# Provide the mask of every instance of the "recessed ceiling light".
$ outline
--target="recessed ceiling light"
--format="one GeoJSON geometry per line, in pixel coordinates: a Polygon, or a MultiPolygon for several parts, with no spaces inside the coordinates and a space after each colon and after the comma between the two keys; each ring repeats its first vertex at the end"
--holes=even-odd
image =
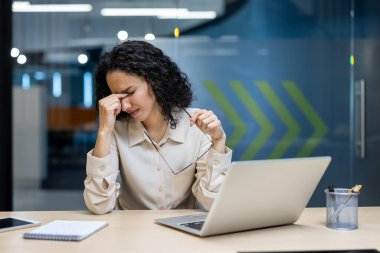
{"type": "Polygon", "coordinates": [[[88,59],[88,56],[85,54],[80,54],[78,57],[78,61],[80,64],[84,64],[87,63],[88,59]]]}
{"type": "Polygon", "coordinates": [[[12,3],[12,11],[15,12],[88,12],[92,11],[92,5],[90,4],[32,4],[29,2],[17,2],[17,1],[12,3]]]}
{"type": "Polygon", "coordinates": [[[175,14],[163,14],[158,16],[159,19],[215,19],[217,15],[215,11],[188,11],[190,12],[186,12],[175,14]]]}
{"type": "Polygon", "coordinates": [[[150,41],[155,40],[155,35],[151,33],[147,33],[145,36],[145,40],[146,40],[150,41]]]}
{"type": "Polygon", "coordinates": [[[21,54],[17,57],[17,62],[22,65],[23,63],[24,65],[27,61],[27,57],[25,55],[21,54]]]}
{"type": "Polygon", "coordinates": [[[128,35],[127,31],[121,30],[123,31],[119,31],[117,35],[117,36],[120,41],[124,41],[127,40],[128,36],[128,35]]]}
{"type": "Polygon", "coordinates": [[[181,13],[185,13],[189,10],[185,8],[102,8],[100,12],[102,16],[151,16],[172,15],[180,15],[181,13]]]}
{"type": "Polygon", "coordinates": [[[11,51],[11,53],[10,53],[12,57],[17,57],[20,53],[19,49],[17,48],[12,48],[11,51]]]}

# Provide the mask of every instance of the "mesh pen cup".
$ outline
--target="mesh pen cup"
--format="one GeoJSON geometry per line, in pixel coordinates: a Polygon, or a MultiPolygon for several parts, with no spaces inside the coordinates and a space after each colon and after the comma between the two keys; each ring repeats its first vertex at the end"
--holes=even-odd
{"type": "Polygon", "coordinates": [[[330,192],[327,188],[325,191],[326,195],[326,226],[329,228],[339,230],[353,230],[358,228],[358,198],[359,192],[349,192],[349,189],[339,188],[335,188],[334,192],[330,192]]]}

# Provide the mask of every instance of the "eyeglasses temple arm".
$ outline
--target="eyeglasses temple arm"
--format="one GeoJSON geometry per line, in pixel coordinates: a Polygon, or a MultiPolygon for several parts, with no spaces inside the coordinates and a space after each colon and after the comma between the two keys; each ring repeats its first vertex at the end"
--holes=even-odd
{"type": "Polygon", "coordinates": [[[147,136],[154,147],[161,157],[172,172],[172,173],[176,175],[176,174],[173,170],[169,164],[166,160],[164,156],[163,156],[154,142],[146,131],[144,129],[144,134],[147,136]]]}

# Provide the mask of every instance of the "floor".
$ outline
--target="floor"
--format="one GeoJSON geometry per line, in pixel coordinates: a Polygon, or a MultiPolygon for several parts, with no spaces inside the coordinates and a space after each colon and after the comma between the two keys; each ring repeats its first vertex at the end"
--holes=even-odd
{"type": "Polygon", "coordinates": [[[40,211],[63,210],[87,210],[83,200],[83,189],[84,187],[83,182],[86,176],[84,170],[63,169],[59,169],[49,172],[47,178],[41,181],[14,179],[13,184],[13,211],[40,211]]]}
{"type": "Polygon", "coordinates": [[[85,210],[87,209],[84,203],[83,198],[83,190],[47,190],[43,189],[23,188],[21,189],[14,189],[13,202],[13,211],[34,211],[67,210],[85,210]]]}

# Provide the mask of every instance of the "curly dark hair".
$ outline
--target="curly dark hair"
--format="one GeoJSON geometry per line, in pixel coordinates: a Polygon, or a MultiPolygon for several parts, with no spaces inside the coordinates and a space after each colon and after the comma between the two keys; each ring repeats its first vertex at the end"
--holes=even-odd
{"type": "MultiPolygon", "coordinates": [[[[99,100],[111,94],[111,91],[108,86],[106,80],[106,73],[117,70],[122,71],[128,74],[144,78],[147,83],[151,86],[157,101],[166,120],[169,120],[171,128],[175,128],[178,120],[173,117],[172,112],[174,108],[184,108],[189,107],[193,99],[193,93],[191,89],[191,85],[186,74],[181,71],[175,62],[174,62],[159,49],[151,44],[144,41],[126,41],[116,46],[110,51],[103,54],[98,65],[94,72],[96,104],[96,109],[99,110],[98,105],[99,100]]],[[[117,116],[117,120],[129,118],[130,114],[122,112],[117,116]]]]}

